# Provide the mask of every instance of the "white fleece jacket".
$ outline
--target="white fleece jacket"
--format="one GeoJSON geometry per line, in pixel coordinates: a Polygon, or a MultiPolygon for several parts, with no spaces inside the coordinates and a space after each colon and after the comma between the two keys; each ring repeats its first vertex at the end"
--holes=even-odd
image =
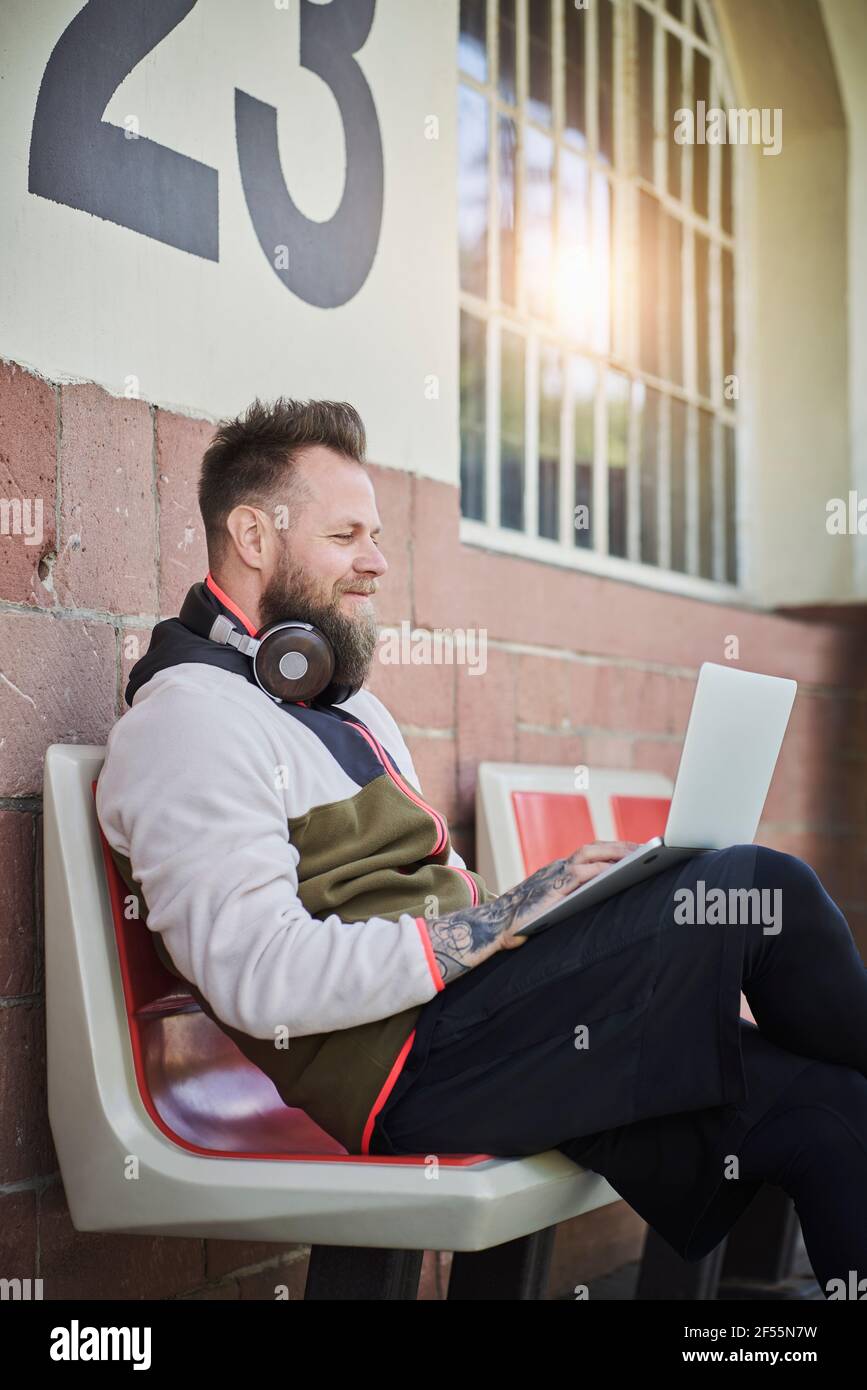
{"type": "MultiPolygon", "coordinates": [[[[286,820],[318,805],[353,796],[359,789],[316,735],[241,676],[210,665],[189,662],[159,672],[138,689],[132,705],[111,730],[96,796],[97,815],[108,842],[129,860],[148,907],[148,928],[161,933],[171,958],[225,1023],[255,1037],[273,1037],[276,1026],[285,1024],[291,1037],[327,1032],[385,1018],[431,999],[443,986],[423,920],[406,913],[396,921],[378,917],[347,923],[333,913],[322,920],[312,918],[298,897],[298,852],[291,842],[286,820]]],[[[421,791],[409,751],[392,716],[377,697],[363,689],[339,707],[363,721],[397,762],[405,779],[421,791]]],[[[448,863],[466,868],[452,847],[448,863]]]]}

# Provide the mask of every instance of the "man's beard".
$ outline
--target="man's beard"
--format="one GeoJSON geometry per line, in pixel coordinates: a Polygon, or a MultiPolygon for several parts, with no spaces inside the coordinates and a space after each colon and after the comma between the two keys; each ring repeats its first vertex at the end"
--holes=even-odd
{"type": "MultiPolygon", "coordinates": [[[[318,628],[330,642],[335,655],[335,666],[332,682],[361,687],[369,672],[378,640],[376,617],[370,604],[359,605],[357,617],[347,616],[340,608],[343,589],[330,599],[323,599],[309,582],[302,567],[292,565],[288,553],[284,551],[279,567],[260,597],[260,614],[263,628],[281,621],[293,620],[307,622],[318,628]]],[[[358,588],[367,588],[368,581],[358,580],[358,588]]]]}

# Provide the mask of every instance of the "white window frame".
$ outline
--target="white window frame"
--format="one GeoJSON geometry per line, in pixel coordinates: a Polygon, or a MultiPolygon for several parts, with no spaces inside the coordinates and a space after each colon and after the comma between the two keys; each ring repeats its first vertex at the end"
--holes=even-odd
{"type": "MultiPolygon", "coordinates": [[[[617,297],[608,352],[567,340],[557,328],[527,314],[522,252],[523,220],[516,217],[517,304],[511,312],[460,288],[458,306],[486,323],[485,520],[460,517],[459,536],[463,543],[715,602],[753,604],[743,517],[750,515],[742,467],[743,422],[723,399],[721,253],[722,245],[732,252],[736,377],[742,353],[739,308],[742,168],[736,144],[728,147],[732,162],[732,234],[722,230],[718,170],[723,154],[720,145],[706,145],[710,163],[708,219],[691,209],[693,145],[681,145],[683,201],[673,199],[665,189],[667,153],[674,133],[665,113],[665,31],[684,39],[684,104],[692,105],[692,53],[696,47],[711,60],[711,106],[736,105],[719,32],[708,0],[683,0],[684,22],[669,14],[664,0],[614,0],[614,166],[597,157],[597,8],[601,0],[591,0],[581,16],[589,28],[585,47],[586,159],[591,197],[597,171],[616,185],[612,276],[617,297]],[[643,371],[638,360],[639,301],[635,295],[630,307],[625,265],[635,265],[640,189],[650,193],[684,225],[683,389],[643,371]],[[662,409],[658,486],[658,564],[640,561],[639,446],[635,407],[630,412],[627,477],[627,558],[608,554],[608,432],[605,374],[610,369],[629,378],[633,395],[641,383],[659,393],[662,409]],[[500,412],[499,341],[502,327],[526,338],[525,381],[524,532],[500,526],[499,425],[500,412]],[[559,347],[564,368],[560,437],[559,540],[538,536],[538,355],[542,342],[559,347]],[[712,411],[712,536],[714,573],[721,576],[725,567],[723,421],[734,427],[736,511],[734,522],[738,583],[698,575],[698,408],[712,411]],[[571,354],[593,363],[596,370],[591,548],[577,547],[570,538],[575,494],[571,426],[573,417],[568,359],[571,354]],[[633,143],[637,123],[626,116],[638,100],[638,7],[655,16],[654,69],[655,124],[653,184],[639,176],[633,143]],[[687,407],[686,454],[686,572],[665,568],[670,561],[670,401],[677,397],[687,407]],[[697,389],[696,306],[692,232],[704,234],[710,243],[708,305],[713,399],[700,396],[697,389]],[[708,41],[701,40],[692,28],[694,7],[698,7],[708,41]]],[[[457,81],[487,98],[488,110],[488,288],[499,285],[499,115],[510,117],[522,131],[532,126],[554,140],[554,236],[556,240],[560,208],[560,149],[577,149],[563,140],[565,55],[562,40],[564,10],[572,0],[553,0],[552,120],[549,128],[526,115],[528,32],[527,0],[516,0],[517,54],[515,107],[504,102],[497,89],[497,0],[487,0],[488,80],[482,83],[459,70],[457,81]]],[[[516,174],[516,206],[523,207],[524,145],[520,138],[516,174]]]]}

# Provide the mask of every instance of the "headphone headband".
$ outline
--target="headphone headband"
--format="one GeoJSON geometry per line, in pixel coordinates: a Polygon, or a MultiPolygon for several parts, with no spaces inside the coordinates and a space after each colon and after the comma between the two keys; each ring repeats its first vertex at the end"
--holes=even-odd
{"type": "Polygon", "coordinates": [[[232,646],[246,655],[254,658],[261,644],[259,640],[246,634],[241,633],[225,615],[221,614],[215,618],[208,634],[209,639],[224,645],[232,646]]]}

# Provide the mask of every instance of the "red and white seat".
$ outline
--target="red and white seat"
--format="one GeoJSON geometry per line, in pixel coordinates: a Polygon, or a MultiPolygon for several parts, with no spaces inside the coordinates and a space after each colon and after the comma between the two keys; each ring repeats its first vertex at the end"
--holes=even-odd
{"type": "MultiPolygon", "coordinates": [[[[648,771],[484,762],[479,764],[476,797],[477,863],[479,872],[495,893],[503,893],[545,864],[574,852],[581,845],[595,841],[626,840],[642,843],[664,832],[674,783],[664,775],[648,771]]],[[[741,1016],[754,1023],[747,999],[741,994],[741,1016]]]]}
{"type": "Polygon", "coordinates": [[[580,1168],[557,1150],[524,1158],[466,1155],[437,1157],[437,1183],[426,1181],[432,1156],[352,1156],[298,1110],[285,1107],[273,1085],[198,1008],[160,964],[146,925],[124,915],[125,887],[104,847],[92,793],[104,756],[103,747],[57,744],[48,748],[45,765],[45,929],[49,1119],[73,1224],[79,1230],[297,1242],[363,1249],[481,1251],[538,1232],[618,1198],[602,1176],[580,1168]]]}

